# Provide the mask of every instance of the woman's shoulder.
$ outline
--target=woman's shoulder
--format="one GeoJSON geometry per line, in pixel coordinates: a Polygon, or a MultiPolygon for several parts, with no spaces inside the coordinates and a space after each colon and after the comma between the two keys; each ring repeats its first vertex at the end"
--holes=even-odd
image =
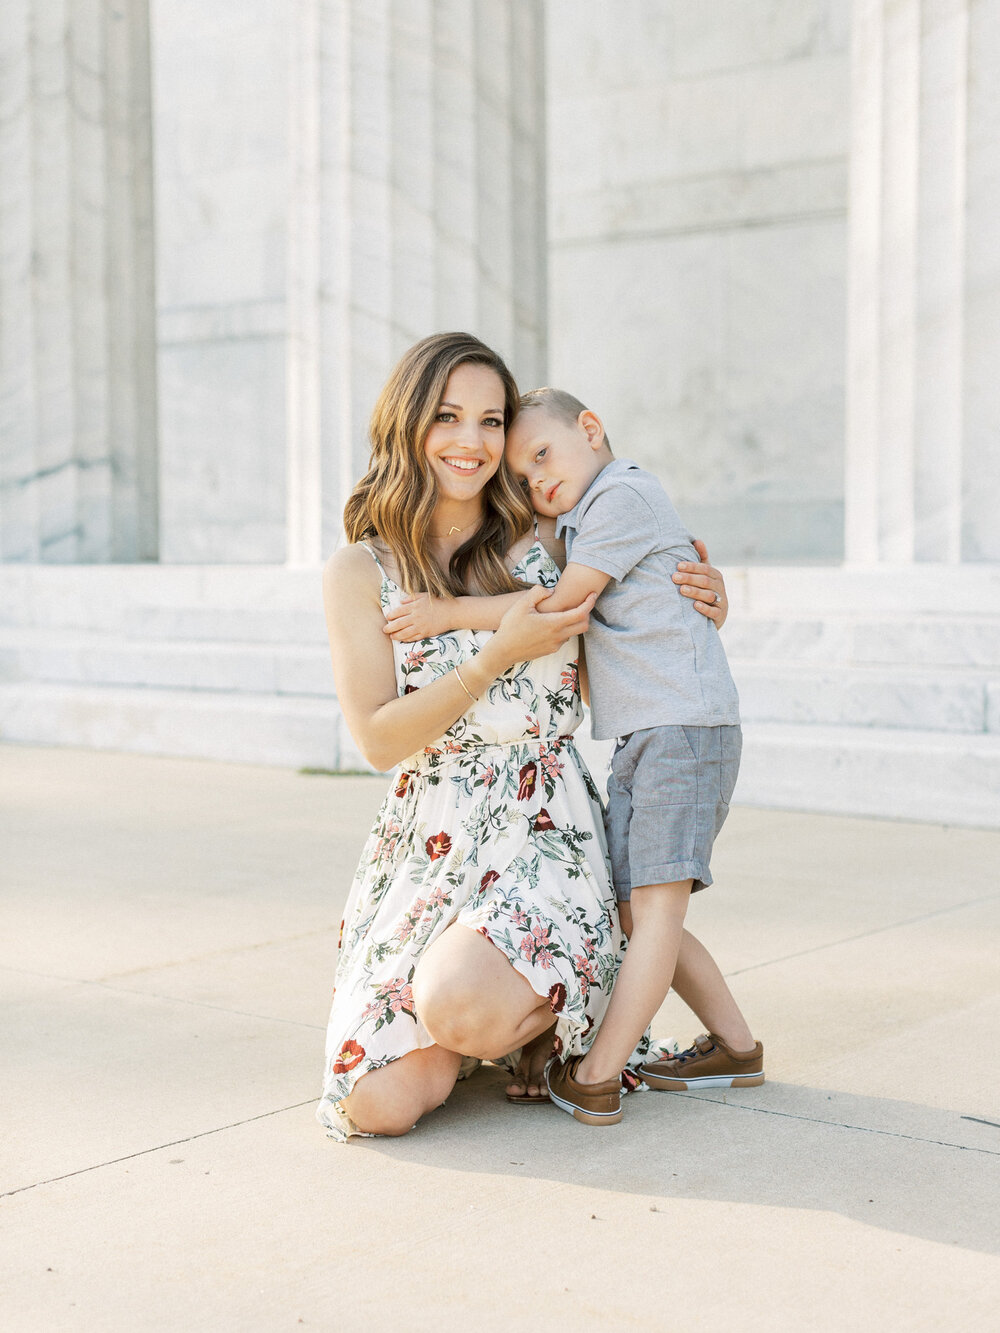
{"type": "Polygon", "coordinates": [[[342,588],[346,585],[369,584],[377,587],[381,581],[379,570],[371,550],[359,543],[343,545],[331,554],[326,562],[323,572],[323,587],[332,590],[342,588]]]}

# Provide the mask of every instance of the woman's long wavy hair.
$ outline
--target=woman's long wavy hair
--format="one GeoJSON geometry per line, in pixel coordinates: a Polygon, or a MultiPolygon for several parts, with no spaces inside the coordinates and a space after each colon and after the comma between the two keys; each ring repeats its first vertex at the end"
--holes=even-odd
{"type": "Polygon", "coordinates": [[[433,596],[459,596],[471,589],[490,596],[523,587],[509,574],[505,558],[515,542],[529,530],[532,520],[531,508],[503,458],[484,488],[484,520],[455,553],[444,571],[429,550],[428,538],[438,490],[423,447],[433,424],[451,372],[464,363],[483,364],[496,372],[503,384],[505,432],[518,411],[518,392],[514,379],[501,357],[472,335],[459,332],[432,335],[411,347],[393,370],[374,407],[370,423],[371,455],[368,472],[356,485],[345,507],[344,526],[350,543],[378,537],[392,552],[404,587],[412,593],[426,592],[433,596]]]}

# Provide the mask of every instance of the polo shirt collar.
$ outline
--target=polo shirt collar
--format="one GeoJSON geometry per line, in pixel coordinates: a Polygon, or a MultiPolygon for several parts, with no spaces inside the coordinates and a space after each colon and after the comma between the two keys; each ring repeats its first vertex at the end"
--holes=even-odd
{"type": "Polygon", "coordinates": [[[557,539],[561,537],[566,529],[577,530],[579,523],[579,512],[590,493],[600,480],[611,475],[617,474],[638,467],[635,463],[627,459],[615,458],[599,472],[578,502],[572,509],[557,517],[555,535],[557,539]]]}

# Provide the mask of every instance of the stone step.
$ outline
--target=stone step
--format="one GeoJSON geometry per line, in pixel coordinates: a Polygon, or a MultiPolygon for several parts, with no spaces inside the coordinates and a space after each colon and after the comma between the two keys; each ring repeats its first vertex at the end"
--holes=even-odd
{"type": "Polygon", "coordinates": [[[1000,735],[954,735],[938,732],[887,729],[759,724],[745,725],[743,761],[734,799],[737,804],[843,814],[927,821],[970,827],[1000,828],[1000,735]]]}
{"type": "Polygon", "coordinates": [[[245,692],[280,695],[314,695],[331,698],[335,693],[328,648],[324,645],[199,641],[121,640],[107,634],[37,630],[0,629],[0,681],[34,680],[43,682],[245,692]]]}
{"type": "MultiPolygon", "coordinates": [[[[245,642],[119,640],[107,634],[0,629],[0,680],[221,691],[275,695],[313,695],[328,698],[336,694],[326,646],[245,642]]],[[[748,721],[910,728],[961,732],[1000,731],[1000,677],[970,668],[923,670],[910,668],[828,667],[735,660],[732,667],[740,690],[743,717],[748,721]]]]}
{"type": "MultiPolygon", "coordinates": [[[[118,688],[19,682],[0,685],[0,740],[345,771],[371,771],[356,749],[332,701],[311,697],[118,688]]],[[[750,723],[745,726],[744,754],[735,803],[802,810],[920,820],[974,827],[1000,828],[1000,734],[974,735],[884,728],[750,723]]],[[[579,745],[602,785],[610,745],[591,741],[583,734],[579,745]]]]}
{"type": "Polygon", "coordinates": [[[141,637],[169,637],[190,638],[204,637],[308,642],[324,640],[320,569],[265,566],[88,565],[84,566],[0,565],[0,624],[14,628],[41,627],[107,631],[141,637]],[[252,627],[253,631],[235,632],[240,626],[252,627]],[[197,632],[185,631],[185,625],[199,627],[197,632]]]}
{"type": "Polygon", "coordinates": [[[841,663],[855,665],[887,665],[1000,667],[1000,616],[926,616],[873,617],[840,613],[822,618],[787,616],[754,616],[733,612],[722,632],[727,652],[731,660],[770,660],[781,662],[841,663]]]}
{"type": "Polygon", "coordinates": [[[292,767],[311,767],[342,771],[371,771],[361,759],[333,701],[307,696],[279,696],[26,682],[0,684],[0,741],[69,746],[292,767]]]}
{"type": "Polygon", "coordinates": [[[857,727],[877,727],[975,733],[1000,730],[1000,667],[991,672],[969,667],[928,669],[905,667],[842,666],[835,663],[827,667],[732,660],[732,670],[739,690],[742,716],[745,721],[857,727]]]}

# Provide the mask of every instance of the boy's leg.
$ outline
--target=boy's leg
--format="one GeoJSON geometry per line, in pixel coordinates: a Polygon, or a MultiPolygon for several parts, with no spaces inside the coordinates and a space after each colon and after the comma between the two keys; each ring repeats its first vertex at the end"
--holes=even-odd
{"type": "Polygon", "coordinates": [[[692,887],[692,880],[633,888],[631,900],[633,928],[627,951],[618,975],[606,1013],[591,1048],[574,1069],[574,1077],[578,1083],[587,1084],[618,1078],[652,1018],[662,1003],[671,985],[684,931],[683,924],[692,887]]]}
{"type": "MultiPolygon", "coordinates": [[[[674,971],[672,988],[708,1030],[719,1037],[733,1050],[741,1053],[753,1050],[756,1044],[744,1017],[715,961],[700,941],[685,929],[682,933],[682,940],[674,971]]],[[[629,901],[621,901],[618,905],[621,928],[627,939],[631,938],[633,923],[629,901]]]]}
{"type": "Polygon", "coordinates": [[[744,1017],[715,961],[697,938],[684,929],[673,977],[673,989],[695,1014],[706,1030],[722,1039],[730,1049],[739,1053],[752,1052],[756,1044],[744,1017]]]}

